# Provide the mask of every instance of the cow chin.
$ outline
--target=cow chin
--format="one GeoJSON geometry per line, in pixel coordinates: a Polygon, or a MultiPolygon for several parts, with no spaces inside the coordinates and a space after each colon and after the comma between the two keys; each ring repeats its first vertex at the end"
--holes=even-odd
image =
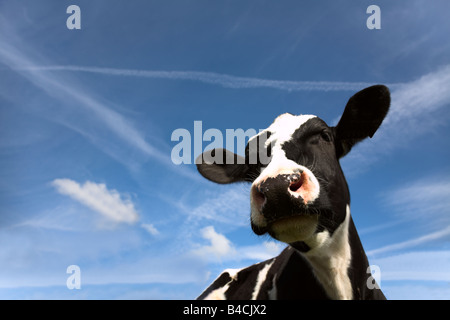
{"type": "Polygon", "coordinates": [[[268,233],[274,238],[280,241],[287,243],[293,243],[299,241],[305,241],[310,238],[315,234],[317,228],[318,222],[318,215],[314,214],[315,215],[301,215],[288,217],[277,220],[268,225],[268,233]]]}
{"type": "Polygon", "coordinates": [[[263,225],[259,225],[252,221],[252,229],[257,235],[261,235],[267,233],[275,239],[290,244],[299,241],[305,241],[313,236],[317,229],[319,218],[319,214],[303,214],[299,215],[295,215],[278,219],[263,225]]]}

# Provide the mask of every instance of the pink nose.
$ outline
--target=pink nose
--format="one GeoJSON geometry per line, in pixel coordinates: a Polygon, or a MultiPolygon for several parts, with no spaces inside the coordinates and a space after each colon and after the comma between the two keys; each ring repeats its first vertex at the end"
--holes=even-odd
{"type": "Polygon", "coordinates": [[[251,190],[251,194],[254,206],[258,209],[259,212],[261,212],[263,207],[267,200],[265,195],[262,190],[261,187],[257,186],[253,186],[251,190]]]}
{"type": "Polygon", "coordinates": [[[288,175],[280,175],[275,178],[267,179],[256,185],[252,185],[251,194],[254,206],[261,212],[268,199],[277,195],[282,194],[286,196],[292,195],[296,193],[299,193],[304,181],[305,177],[302,172],[288,175]]]}
{"type": "Polygon", "coordinates": [[[298,174],[295,174],[291,175],[290,185],[289,186],[289,190],[293,192],[296,192],[302,187],[304,178],[304,174],[302,173],[298,174]]]}

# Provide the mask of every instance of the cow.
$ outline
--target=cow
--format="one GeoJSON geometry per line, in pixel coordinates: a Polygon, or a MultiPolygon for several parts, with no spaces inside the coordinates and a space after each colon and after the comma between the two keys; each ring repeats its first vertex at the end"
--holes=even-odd
{"type": "Polygon", "coordinates": [[[390,91],[385,85],[374,85],[358,92],[350,98],[337,125],[329,126],[319,117],[312,115],[295,115],[288,113],[278,116],[270,126],[249,140],[243,157],[224,149],[207,150],[197,158],[197,168],[200,174],[207,179],[220,184],[250,182],[250,221],[253,232],[257,235],[267,235],[288,245],[277,257],[238,270],[226,269],[197,299],[230,299],[235,300],[262,299],[387,299],[370,273],[369,263],[350,213],[350,192],[339,161],[344,156],[359,142],[374,135],[388,112],[390,105],[390,91]],[[267,161],[259,161],[262,154],[266,155],[267,161]]]}

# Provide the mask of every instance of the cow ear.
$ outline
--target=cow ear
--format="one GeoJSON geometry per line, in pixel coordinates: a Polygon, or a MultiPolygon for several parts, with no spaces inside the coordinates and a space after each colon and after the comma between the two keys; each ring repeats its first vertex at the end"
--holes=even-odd
{"type": "Polygon", "coordinates": [[[368,137],[372,138],[387,114],[390,104],[390,93],[388,88],[383,85],[375,85],[362,90],[358,92],[350,98],[346,106],[343,114],[338,124],[335,129],[337,146],[337,154],[339,158],[347,154],[355,144],[368,137]]]}
{"type": "Polygon", "coordinates": [[[222,184],[226,184],[235,182],[244,181],[249,167],[245,163],[245,158],[238,155],[225,149],[214,149],[212,150],[206,151],[197,157],[196,162],[197,168],[201,175],[211,181],[222,184]]]}

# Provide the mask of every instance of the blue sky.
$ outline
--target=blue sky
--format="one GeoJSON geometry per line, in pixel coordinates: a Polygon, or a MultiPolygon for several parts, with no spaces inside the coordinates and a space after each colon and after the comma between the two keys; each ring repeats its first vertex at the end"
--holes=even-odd
{"type": "Polygon", "coordinates": [[[240,268],[274,256],[285,246],[269,238],[254,236],[249,227],[249,188],[246,184],[216,185],[201,178],[193,164],[174,165],[169,155],[177,142],[171,141],[172,131],[183,127],[193,133],[194,121],[202,121],[203,129],[256,129],[266,128],[281,112],[316,114],[331,124],[336,123],[349,97],[367,85],[382,83],[391,87],[392,108],[380,130],[371,140],[359,144],[342,162],[352,194],[352,215],[371,263],[381,267],[381,287],[389,299],[450,299],[450,120],[450,26],[448,1],[297,1],[57,1],[3,1],[0,9],[0,298],[129,299],[193,299],[225,268],[240,268]],[[68,30],[66,8],[73,3],[81,8],[81,30],[68,30]],[[368,30],[366,8],[373,3],[381,8],[381,30],[368,30]],[[81,290],[66,288],[68,265],[79,265],[81,272],[81,290]]]}

